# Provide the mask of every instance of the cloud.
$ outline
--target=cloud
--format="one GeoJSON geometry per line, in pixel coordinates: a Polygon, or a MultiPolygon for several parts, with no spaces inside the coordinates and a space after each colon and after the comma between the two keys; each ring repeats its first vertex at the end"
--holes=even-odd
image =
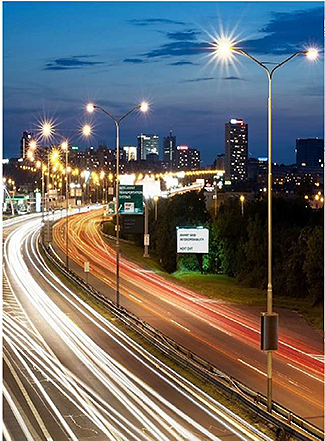
{"type": "Polygon", "coordinates": [[[136,64],[143,63],[144,61],[144,60],[137,58],[127,58],[122,61],[125,63],[131,63],[136,64]]]}
{"type": "Polygon", "coordinates": [[[159,18],[151,18],[147,19],[134,19],[128,20],[128,23],[138,26],[148,26],[158,24],[171,24],[182,25],[186,25],[186,23],[184,22],[167,19],[159,18]]]}
{"type": "Polygon", "coordinates": [[[22,115],[26,114],[29,115],[35,113],[39,111],[39,109],[26,108],[16,107],[6,107],[8,108],[4,109],[4,117],[8,116],[9,115],[22,115]]]}
{"type": "Polygon", "coordinates": [[[197,65],[197,63],[194,63],[190,61],[177,61],[179,62],[169,63],[169,65],[174,66],[192,65],[197,65]]]}
{"type": "Polygon", "coordinates": [[[198,82],[205,81],[209,81],[215,79],[214,77],[201,77],[203,78],[198,78],[187,80],[180,81],[181,83],[198,82]]]}
{"type": "Polygon", "coordinates": [[[205,52],[209,50],[209,46],[205,43],[201,43],[190,41],[179,41],[177,42],[169,43],[162,45],[159,49],[154,49],[144,54],[148,58],[162,57],[183,56],[188,56],[197,55],[205,52]]]}
{"type": "Polygon", "coordinates": [[[236,76],[227,76],[229,77],[224,77],[221,79],[226,80],[236,80],[245,81],[244,79],[236,76]]]}
{"type": "Polygon", "coordinates": [[[194,30],[186,30],[188,31],[178,32],[168,32],[164,35],[168,36],[166,37],[172,40],[184,41],[192,41],[197,39],[197,35],[198,35],[201,33],[194,30]]]}
{"type": "Polygon", "coordinates": [[[264,27],[259,30],[259,33],[267,34],[260,38],[243,41],[241,45],[243,49],[254,53],[261,54],[287,55],[298,51],[306,49],[306,45],[315,45],[319,47],[323,47],[323,7],[317,7],[305,10],[299,10],[291,12],[273,12],[270,20],[264,27]]]}
{"type": "Polygon", "coordinates": [[[106,63],[99,61],[85,61],[81,59],[86,58],[91,58],[96,55],[81,55],[79,56],[72,56],[64,58],[60,58],[52,60],[44,65],[44,70],[56,70],[54,71],[73,69],[79,69],[85,67],[101,65],[106,63]]]}
{"type": "Polygon", "coordinates": [[[320,97],[324,98],[324,87],[322,84],[318,84],[312,86],[302,87],[299,93],[302,95],[307,96],[320,97]]]}

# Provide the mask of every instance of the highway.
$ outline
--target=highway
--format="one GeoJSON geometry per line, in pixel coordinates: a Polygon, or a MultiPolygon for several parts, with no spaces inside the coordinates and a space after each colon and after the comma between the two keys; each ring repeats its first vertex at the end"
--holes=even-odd
{"type": "MultiPolygon", "coordinates": [[[[256,309],[243,308],[209,298],[173,283],[150,271],[146,270],[123,258],[120,266],[121,286],[121,305],[169,336],[211,362],[220,369],[240,380],[248,386],[264,394],[266,393],[266,356],[260,349],[260,312],[256,309]]],[[[322,428],[324,423],[323,393],[324,389],[324,357],[322,336],[305,324],[302,318],[292,313],[293,319],[289,322],[280,318],[279,350],[274,354],[274,400],[322,428]]],[[[83,265],[86,260],[90,262],[90,283],[109,298],[114,300],[115,278],[115,253],[113,248],[104,241],[99,231],[99,223],[102,218],[102,211],[93,211],[86,214],[72,216],[69,220],[69,251],[71,268],[84,278],[83,265]]],[[[64,219],[55,226],[53,236],[56,244],[55,249],[59,256],[64,260],[65,244],[65,223],[64,219]]]]}
{"type": "Polygon", "coordinates": [[[40,255],[38,242],[40,223],[40,216],[29,216],[4,223],[3,308],[3,354],[4,358],[3,401],[3,435],[5,440],[58,440],[136,440],[157,441],[190,440],[196,441],[228,439],[261,440],[269,439],[182,378],[143,349],[114,325],[114,320],[98,313],[61,282],[45,263],[40,255]]]}

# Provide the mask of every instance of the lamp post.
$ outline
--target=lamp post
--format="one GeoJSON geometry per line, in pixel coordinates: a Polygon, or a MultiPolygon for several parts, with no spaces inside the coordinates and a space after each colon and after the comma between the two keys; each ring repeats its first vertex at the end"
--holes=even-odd
{"type": "Polygon", "coordinates": [[[241,195],[239,199],[240,199],[241,205],[241,211],[243,217],[244,215],[244,203],[245,199],[244,195],[241,195]]]}
{"type": "Polygon", "coordinates": [[[218,182],[214,181],[214,196],[213,194],[214,200],[214,218],[216,218],[217,212],[217,183],[218,182]]]}
{"type": "Polygon", "coordinates": [[[144,102],[134,107],[124,115],[121,118],[117,119],[107,111],[103,108],[97,105],[91,104],[91,103],[87,105],[87,112],[92,113],[95,109],[99,109],[115,123],[116,131],[116,199],[115,203],[116,219],[116,304],[118,307],[120,303],[119,282],[119,270],[120,248],[119,238],[120,232],[119,205],[119,189],[120,149],[120,125],[123,120],[132,113],[136,110],[140,110],[145,113],[148,109],[148,104],[144,102]]]}
{"type": "MultiPolygon", "coordinates": [[[[44,213],[45,195],[45,191],[44,172],[46,168],[46,167],[41,160],[38,160],[36,164],[36,168],[41,168],[41,219],[42,227],[41,231],[42,237],[42,241],[44,244],[44,213]]],[[[35,158],[35,154],[38,148],[37,144],[35,140],[32,140],[29,144],[29,148],[27,152],[27,157],[30,162],[34,162],[35,158]]]]}
{"type": "MultiPolygon", "coordinates": [[[[66,267],[68,270],[69,264],[69,258],[68,243],[69,239],[68,230],[69,204],[69,163],[68,165],[69,159],[68,160],[69,150],[69,140],[76,136],[79,132],[77,132],[68,138],[64,136],[59,132],[55,129],[52,123],[48,121],[44,121],[41,126],[41,137],[46,139],[50,139],[56,136],[60,137],[63,140],[60,146],[61,150],[65,152],[65,181],[66,215],[66,223],[65,227],[66,233],[66,267]]],[[[51,161],[55,163],[59,158],[60,153],[57,149],[56,151],[48,152],[47,155],[48,168],[47,179],[47,191],[48,195],[47,199],[48,223],[47,227],[48,235],[48,239],[50,242],[50,235],[49,212],[49,188],[50,166],[50,152],[52,156],[51,161]]],[[[92,130],[90,125],[87,124],[82,127],[81,132],[85,137],[91,135],[92,130]]]]}
{"type": "Polygon", "coordinates": [[[148,250],[149,246],[149,229],[148,210],[148,198],[145,197],[144,200],[145,219],[144,220],[144,252],[143,257],[148,258],[150,257],[149,254],[148,250]]]}
{"type": "Polygon", "coordinates": [[[235,46],[231,41],[225,40],[221,40],[212,45],[215,49],[215,55],[219,58],[226,59],[232,56],[232,54],[238,54],[247,57],[266,71],[268,80],[268,272],[267,295],[267,312],[262,318],[263,329],[267,331],[263,335],[265,338],[264,343],[261,342],[262,349],[267,352],[267,408],[270,413],[272,410],[272,351],[277,349],[277,323],[278,319],[277,315],[273,313],[272,263],[272,171],[272,81],[274,73],[276,70],[294,58],[299,55],[305,55],[310,60],[315,60],[318,55],[317,49],[311,48],[308,50],[296,52],[281,62],[277,64],[270,70],[266,62],[261,62],[251,55],[242,49],[235,46]],[[273,345],[268,341],[269,331],[273,332],[276,341],[272,341],[273,345]]]}
{"type": "MultiPolygon", "coordinates": [[[[69,197],[70,193],[69,190],[70,186],[69,179],[69,140],[73,139],[78,133],[73,134],[69,139],[65,137],[56,130],[55,129],[55,134],[65,140],[61,144],[61,148],[65,153],[65,188],[66,210],[65,235],[66,235],[66,269],[69,270],[69,233],[68,229],[69,225],[69,197]]],[[[91,135],[92,129],[90,125],[87,124],[82,127],[81,131],[83,136],[87,137],[91,135]]]]}
{"type": "Polygon", "coordinates": [[[158,204],[159,196],[155,196],[154,198],[155,206],[155,221],[159,220],[158,219],[158,204]]]}

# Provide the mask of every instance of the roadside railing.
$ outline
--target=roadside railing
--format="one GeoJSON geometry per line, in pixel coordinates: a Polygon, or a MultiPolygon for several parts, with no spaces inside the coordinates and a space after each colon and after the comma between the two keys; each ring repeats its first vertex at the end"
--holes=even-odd
{"type": "Polygon", "coordinates": [[[268,422],[277,427],[277,434],[280,439],[285,439],[286,435],[290,435],[299,440],[324,440],[324,433],[321,429],[277,403],[273,401],[272,413],[267,411],[267,397],[251,389],[235,378],[223,372],[214,366],[208,361],[197,355],[192,351],[162,333],[124,308],[116,306],[112,301],[107,298],[74,272],[66,269],[63,263],[57,258],[53,252],[42,244],[43,250],[48,258],[63,274],[76,283],[87,293],[127,325],[174,360],[189,368],[205,380],[213,384],[218,388],[226,392],[239,401],[247,408],[255,413],[268,422]]]}

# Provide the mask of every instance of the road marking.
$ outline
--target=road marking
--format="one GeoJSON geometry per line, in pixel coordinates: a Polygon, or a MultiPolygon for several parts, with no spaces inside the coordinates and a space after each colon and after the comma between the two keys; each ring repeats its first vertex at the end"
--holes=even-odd
{"type": "Polygon", "coordinates": [[[190,330],[177,322],[172,319],[170,319],[170,321],[179,327],[187,331],[187,332],[191,332],[190,330]]]}
{"type": "Polygon", "coordinates": [[[321,379],[320,379],[313,375],[295,366],[290,364],[291,363],[287,363],[287,365],[300,372],[303,373],[308,376],[322,383],[325,381],[321,379]]]}
{"type": "Polygon", "coordinates": [[[267,374],[263,372],[257,368],[240,359],[236,359],[240,362],[247,366],[256,371],[262,375],[266,377],[267,377],[267,374]]]}
{"type": "Polygon", "coordinates": [[[136,301],[140,303],[142,303],[142,301],[136,297],[131,294],[128,295],[131,297],[136,301]]]}

